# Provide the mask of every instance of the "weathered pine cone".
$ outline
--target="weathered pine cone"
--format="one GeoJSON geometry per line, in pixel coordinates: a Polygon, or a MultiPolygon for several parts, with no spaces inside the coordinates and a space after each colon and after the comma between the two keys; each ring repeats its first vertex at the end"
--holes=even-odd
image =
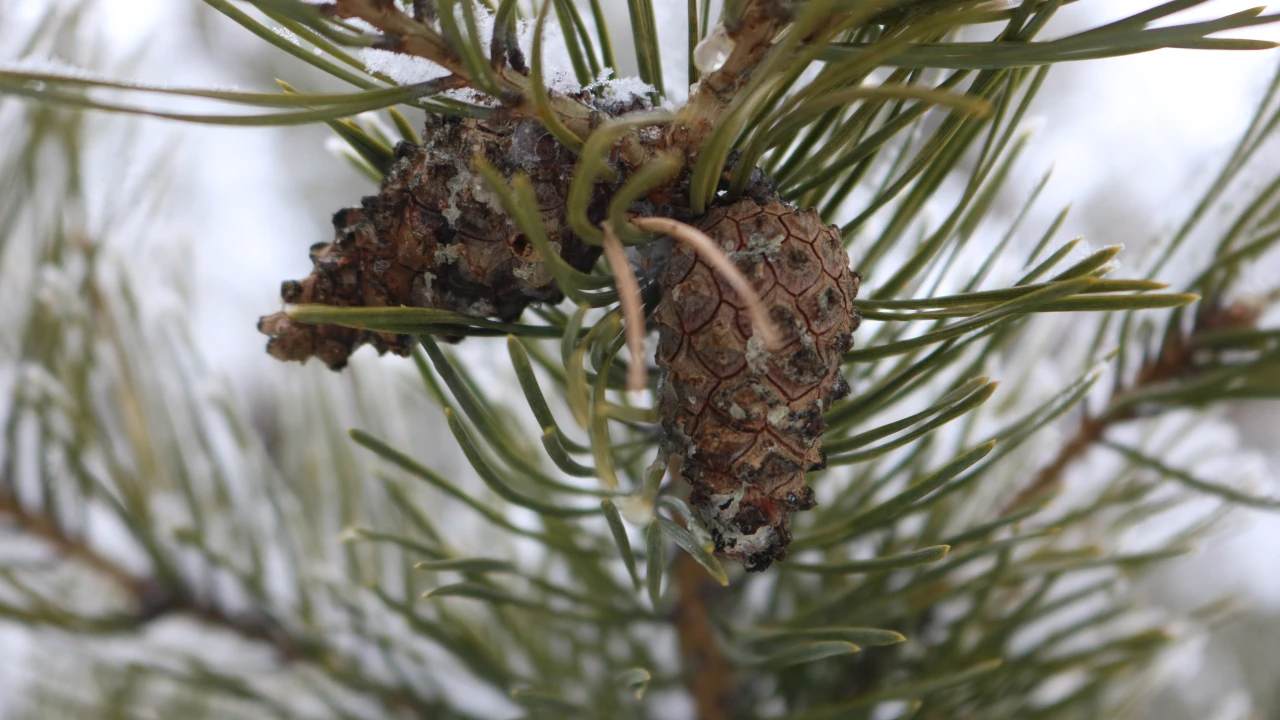
{"type": "Polygon", "coordinates": [[[746,198],[730,206],[713,208],[697,225],[722,247],[756,289],[782,337],[782,349],[771,353],[755,335],[743,299],[686,245],[677,246],[661,277],[663,297],[655,317],[660,332],[657,362],[665,371],[658,391],[666,451],[682,456],[681,474],[692,486],[690,501],[712,535],[717,552],[741,561],[748,571],[760,571],[788,554],[790,513],[814,507],[815,498],[803,475],[826,465],[820,437],[826,425],[821,414],[850,390],[840,371],[842,356],[849,349],[860,318],[853,306],[861,275],[851,271],[839,230],[824,225],[814,209],[799,211],[774,199],[763,205],[746,198]]]}
{"type": "MultiPolygon", "coordinates": [[[[548,237],[564,259],[579,270],[589,270],[600,250],[581,241],[567,226],[563,205],[577,157],[552,137],[538,121],[462,120],[433,116],[428,118],[423,145],[398,144],[393,166],[377,195],[365,197],[360,207],[341,210],[334,215],[335,240],[311,247],[314,270],[305,280],[283,282],[281,293],[284,302],[369,307],[407,306],[436,308],[513,321],[534,301],[558,302],[562,296],[546,265],[472,165],[473,156],[483,155],[506,179],[522,171],[531,177],[548,237]]],[[[332,370],[343,368],[353,350],[366,342],[380,351],[408,355],[409,336],[295,322],[282,312],[260,319],[259,330],[272,337],[266,349],[276,359],[304,361],[317,356],[332,370]]],[[[599,202],[588,214],[602,215],[599,202]]]]}

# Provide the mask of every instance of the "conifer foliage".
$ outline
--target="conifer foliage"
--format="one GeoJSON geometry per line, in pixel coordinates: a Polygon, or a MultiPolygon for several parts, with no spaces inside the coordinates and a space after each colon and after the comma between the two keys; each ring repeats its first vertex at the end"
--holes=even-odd
{"type": "MultiPolygon", "coordinates": [[[[688,0],[685,74],[663,73],[673,29],[657,25],[654,0],[625,0],[630,38],[613,38],[615,8],[603,0],[337,0],[203,0],[217,18],[354,88],[348,92],[258,92],[145,86],[31,64],[0,68],[0,92],[26,99],[0,181],[1,291],[12,295],[0,361],[25,379],[4,388],[0,521],[44,553],[38,561],[0,553],[0,616],[40,641],[17,711],[33,717],[602,718],[1082,718],[1134,716],[1160,684],[1159,659],[1231,615],[1224,602],[1175,617],[1128,591],[1126,580],[1185,552],[1236,506],[1280,508],[1280,501],[1234,478],[1209,477],[1169,449],[1194,440],[1224,402],[1280,398],[1280,334],[1267,321],[1279,295],[1240,282],[1280,241],[1280,179],[1249,183],[1280,124],[1280,73],[1268,87],[1248,128],[1179,229],[1115,278],[1117,246],[1089,252],[1055,237],[1067,211],[1046,227],[1027,227],[1041,190],[1008,183],[1024,145],[1023,120],[1052,65],[1169,48],[1266,51],[1271,44],[1224,33],[1280,20],[1258,9],[1197,22],[1178,18],[1201,1],[1177,0],[1065,36],[1054,32],[1058,0],[688,0]],[[311,246],[312,274],[282,284],[283,309],[259,321],[275,359],[320,362],[358,378],[279,366],[270,418],[249,413],[192,354],[187,327],[147,322],[136,294],[145,282],[108,242],[116,227],[85,222],[80,138],[94,111],[137,112],[183,121],[249,126],[328,123],[377,192],[334,216],[334,239],[311,246]],[[163,109],[173,95],[256,109],[197,114],[163,109]],[[1062,493],[1083,458],[1102,469],[1075,493],[1062,493]],[[413,359],[359,357],[362,344],[413,359]]],[[[56,47],[79,11],[52,10],[26,52],[56,47]]]]}

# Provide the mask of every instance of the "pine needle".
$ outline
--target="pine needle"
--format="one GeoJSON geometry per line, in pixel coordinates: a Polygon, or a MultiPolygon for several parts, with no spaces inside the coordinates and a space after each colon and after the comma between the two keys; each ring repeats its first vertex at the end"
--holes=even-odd
{"type": "Polygon", "coordinates": [[[631,355],[627,375],[627,390],[638,392],[644,390],[647,384],[647,362],[644,356],[645,324],[644,312],[640,300],[640,287],[623,248],[609,221],[600,224],[604,235],[603,248],[614,277],[625,322],[626,341],[631,355]]]}

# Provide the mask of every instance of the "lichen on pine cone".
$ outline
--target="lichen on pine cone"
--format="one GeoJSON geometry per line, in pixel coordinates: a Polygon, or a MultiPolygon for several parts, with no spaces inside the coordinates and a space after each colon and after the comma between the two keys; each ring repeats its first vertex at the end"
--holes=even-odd
{"type": "Polygon", "coordinates": [[[676,247],[660,279],[663,297],[655,317],[659,329],[658,364],[664,371],[658,394],[664,433],[664,451],[682,456],[681,473],[693,488],[689,500],[710,532],[717,552],[741,561],[748,571],[760,571],[786,556],[791,537],[788,526],[791,513],[814,507],[814,494],[803,476],[826,465],[820,437],[826,425],[821,415],[850,390],[840,371],[843,354],[849,350],[860,318],[853,305],[861,275],[852,271],[838,229],[824,225],[814,209],[800,211],[775,199],[762,204],[744,198],[731,205],[712,209],[697,222],[698,227],[715,241],[753,285],[781,336],[781,348],[771,352],[755,334],[744,299],[686,244],[676,247]]]}
{"type": "MultiPolygon", "coordinates": [[[[549,240],[565,260],[582,271],[592,268],[600,250],[583,242],[568,227],[563,206],[577,157],[560,143],[536,120],[459,119],[429,116],[422,145],[400,143],[379,194],[365,197],[360,207],[343,209],[333,216],[334,240],[311,247],[312,273],[306,279],[282,283],[281,298],[288,304],[314,303],[346,307],[427,307],[514,322],[531,301],[558,302],[562,296],[547,266],[471,164],[476,155],[484,156],[507,180],[522,172],[530,176],[549,240]]],[[[303,325],[282,312],[260,319],[259,330],[271,337],[266,349],[276,359],[304,361],[317,356],[333,370],[344,368],[352,351],[366,342],[380,351],[408,355],[410,336],[327,325],[303,325]]],[[[588,215],[603,215],[602,203],[595,201],[588,215]]]]}

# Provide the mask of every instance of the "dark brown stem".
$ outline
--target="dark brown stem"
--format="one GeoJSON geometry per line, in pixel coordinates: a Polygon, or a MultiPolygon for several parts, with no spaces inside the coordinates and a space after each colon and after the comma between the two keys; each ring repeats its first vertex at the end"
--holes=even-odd
{"type": "MultiPolygon", "coordinates": [[[[726,30],[734,45],[723,65],[702,78],[664,137],[661,149],[683,152],[688,157],[696,155],[717,123],[729,109],[734,99],[790,20],[789,12],[783,0],[744,0],[738,23],[726,30]]],[[[477,87],[463,62],[438,32],[406,12],[390,0],[337,0],[319,7],[333,17],[359,19],[369,23],[386,36],[379,47],[399,53],[425,58],[446,68],[470,87],[477,87]]],[[[514,119],[539,117],[539,111],[532,98],[530,77],[507,66],[500,59],[494,66],[507,114],[514,119]]],[[[554,93],[550,99],[552,108],[563,124],[580,137],[587,137],[599,121],[599,112],[581,99],[554,93]]],[[[635,132],[630,132],[621,139],[622,156],[631,167],[637,167],[653,155],[653,149],[637,141],[635,132]]]]}
{"type": "Polygon", "coordinates": [[[101,554],[83,540],[69,535],[45,515],[32,512],[23,507],[9,491],[0,489],[0,515],[8,518],[25,533],[48,544],[58,556],[70,559],[86,567],[120,589],[134,604],[137,611],[126,616],[109,618],[99,623],[86,624],[102,630],[127,631],[137,629],[158,618],[182,614],[231,631],[246,639],[266,642],[274,646],[283,658],[292,658],[298,656],[298,644],[265,618],[246,614],[229,614],[215,605],[195,598],[182,588],[170,588],[153,578],[135,575],[121,565],[101,554]]]}
{"type": "Polygon", "coordinates": [[[730,720],[734,715],[732,708],[736,683],[733,668],[718,646],[712,630],[711,607],[717,594],[723,593],[723,588],[688,554],[680,552],[674,570],[678,599],[674,619],[687,675],[686,685],[693,696],[699,720],[730,720]]]}

